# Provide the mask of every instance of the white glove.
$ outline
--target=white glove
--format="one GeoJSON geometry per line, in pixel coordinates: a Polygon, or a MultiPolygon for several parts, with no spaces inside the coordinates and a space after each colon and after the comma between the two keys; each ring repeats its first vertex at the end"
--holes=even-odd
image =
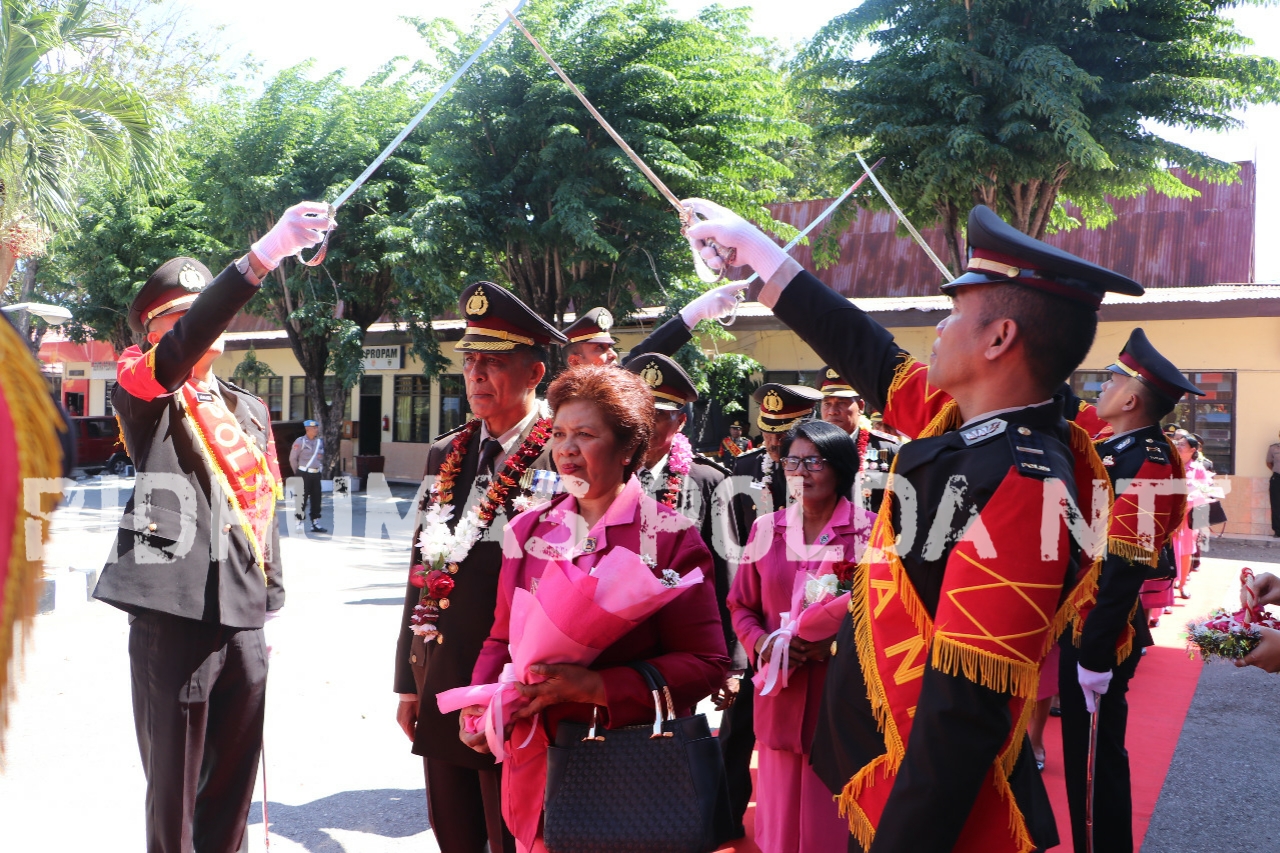
{"type": "Polygon", "coordinates": [[[1112,676],[1112,671],[1098,672],[1087,669],[1077,663],[1078,680],[1083,692],[1087,710],[1091,714],[1097,711],[1099,697],[1107,692],[1112,676]]]}
{"type": "Polygon", "coordinates": [[[315,246],[322,241],[326,232],[335,228],[337,223],[329,217],[329,205],[318,202],[302,202],[288,209],[267,234],[252,245],[251,250],[268,269],[275,269],[283,259],[298,254],[301,250],[315,246]]]}
{"type": "Polygon", "coordinates": [[[735,265],[750,265],[763,282],[767,282],[787,258],[787,254],[768,236],[737,214],[717,204],[703,199],[693,198],[681,202],[706,219],[689,227],[686,234],[694,251],[702,256],[709,267],[718,271],[724,264],[713,248],[706,245],[706,241],[712,240],[725,249],[736,249],[735,265]]]}
{"type": "Polygon", "coordinates": [[[704,320],[721,318],[729,315],[737,303],[737,294],[744,289],[740,283],[730,283],[710,290],[696,298],[678,312],[687,328],[694,329],[698,323],[704,320]]]}

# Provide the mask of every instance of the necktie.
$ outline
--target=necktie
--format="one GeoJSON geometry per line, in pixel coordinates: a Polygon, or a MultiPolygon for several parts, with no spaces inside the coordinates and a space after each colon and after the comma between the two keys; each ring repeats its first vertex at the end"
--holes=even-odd
{"type": "Polygon", "coordinates": [[[495,438],[486,438],[481,445],[479,458],[477,468],[477,476],[491,476],[493,473],[495,459],[501,450],[501,445],[495,438]]]}

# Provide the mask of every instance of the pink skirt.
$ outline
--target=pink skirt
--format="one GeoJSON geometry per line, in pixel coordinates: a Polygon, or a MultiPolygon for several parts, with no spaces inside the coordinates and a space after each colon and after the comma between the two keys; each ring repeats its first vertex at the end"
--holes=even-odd
{"type": "Polygon", "coordinates": [[[1148,580],[1143,583],[1140,594],[1141,607],[1144,611],[1157,608],[1170,607],[1174,606],[1174,579],[1166,580],[1148,580]]]}
{"type": "Polygon", "coordinates": [[[1042,663],[1036,701],[1050,698],[1057,694],[1059,689],[1058,679],[1059,670],[1060,648],[1055,644],[1042,663]]]}
{"type": "Polygon", "coordinates": [[[809,764],[808,755],[760,747],[756,791],[755,842],[763,853],[827,853],[845,850],[848,845],[849,827],[847,821],[839,816],[838,807],[831,793],[819,779],[809,764]]]}

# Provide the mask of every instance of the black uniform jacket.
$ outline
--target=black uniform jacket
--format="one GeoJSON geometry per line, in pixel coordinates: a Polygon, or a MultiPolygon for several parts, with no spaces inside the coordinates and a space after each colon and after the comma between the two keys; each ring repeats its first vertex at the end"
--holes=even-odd
{"type": "MultiPolygon", "coordinates": [[[[117,540],[93,596],[134,614],[147,609],[237,628],[261,628],[267,611],[279,609],[284,603],[278,529],[272,529],[265,575],[254,558],[252,547],[217,485],[180,407],[180,395],[170,394],[147,401],[132,395],[119,383],[112,392],[112,403],[137,474],[134,490],[124,509],[117,540]]],[[[183,387],[199,359],[258,288],[229,266],[203,291],[187,312],[156,346],[154,379],[171,393],[183,387]]],[[[270,434],[270,414],[261,399],[219,379],[219,392],[241,427],[265,452],[270,434]]]]}
{"type": "MultiPolygon", "coordinates": [[[[502,559],[501,547],[504,516],[499,514],[459,567],[453,592],[449,596],[450,608],[441,611],[437,624],[443,643],[427,642],[409,631],[410,618],[422,591],[408,582],[395,660],[395,692],[419,695],[419,714],[413,753],[475,769],[494,766],[492,758],[470,749],[459,740],[459,713],[441,714],[436,703],[436,693],[470,684],[475,663],[493,624],[502,559]]],[[[469,442],[453,492],[454,523],[467,512],[476,474],[481,433],[477,428],[469,442]]],[[[455,437],[457,429],[438,438],[428,451],[426,477],[437,475],[455,437]]],[[[551,457],[549,441],[530,468],[551,469],[551,457]]],[[[421,562],[417,542],[421,528],[421,515],[414,531],[411,566],[421,562]]],[[[510,503],[521,493],[519,489],[510,490],[505,518],[515,516],[510,503]]],[[[522,443],[532,430],[533,421],[520,437],[522,443]]],[[[494,465],[501,465],[507,457],[500,455],[494,465]]]]}
{"type": "Polygon", "coordinates": [[[733,514],[736,539],[739,545],[745,546],[752,525],[758,517],[769,514],[786,506],[786,477],[781,464],[775,462],[772,468],[769,484],[765,485],[763,467],[767,451],[762,447],[744,453],[734,460],[733,473],[735,478],[751,478],[745,490],[741,483],[736,486],[733,498],[733,514]]]}
{"type": "MultiPolygon", "coordinates": [[[[730,670],[739,671],[747,669],[747,657],[732,628],[731,618],[727,605],[727,597],[736,572],[736,562],[726,558],[736,541],[731,519],[728,492],[728,470],[703,456],[695,453],[675,508],[698,526],[704,543],[711,552],[715,579],[716,596],[730,659],[730,670]]],[[[646,487],[646,493],[656,500],[661,499],[669,473],[665,464],[661,471],[655,472],[646,487]]]]}
{"type": "Polygon", "coordinates": [[[624,365],[640,355],[651,353],[655,353],[672,356],[686,343],[692,339],[692,334],[685,324],[682,318],[678,314],[664,323],[647,336],[632,350],[628,354],[627,358],[621,363],[624,365]]]}
{"type": "MultiPolygon", "coordinates": [[[[1109,552],[1104,561],[1098,585],[1097,602],[1085,620],[1079,643],[1079,662],[1087,669],[1098,672],[1110,670],[1117,664],[1116,644],[1127,622],[1134,626],[1134,648],[1139,649],[1153,644],[1146,613],[1139,607],[1134,609],[1150,567],[1109,552]]],[[[1173,468],[1168,455],[1168,444],[1158,425],[1152,425],[1097,443],[1097,450],[1107,463],[1107,470],[1119,497],[1126,482],[1134,479],[1145,463],[1153,462],[1172,477],[1173,468]]]]}
{"type": "MultiPolygon", "coordinates": [[[[907,574],[931,618],[935,617],[947,559],[956,539],[1007,476],[1059,477],[1075,499],[1068,425],[1057,402],[998,415],[1006,426],[970,443],[960,430],[903,444],[898,454],[895,475],[909,481],[916,495],[914,511],[905,514],[898,494],[892,497],[893,526],[911,541],[911,547],[900,554],[907,574]],[[962,500],[948,504],[948,487],[953,477],[963,477],[962,500]],[[927,547],[935,524],[950,532],[941,547],[927,547]],[[1016,450],[1016,443],[1042,451],[1028,458],[1016,450]]],[[[904,759],[877,829],[872,851],[950,852],[972,808],[981,783],[1014,725],[1008,709],[1010,696],[964,678],[937,671],[928,663],[904,759]]],[[[889,385],[903,353],[886,329],[803,270],[784,290],[773,311],[825,361],[862,391],[876,409],[884,409],[889,385]]],[[[850,621],[847,616],[836,638],[837,653],[829,662],[824,700],[810,758],[815,771],[835,794],[864,766],[887,750],[869,702],[850,621]]],[[[1047,795],[1028,747],[1023,749],[1009,782],[1033,839],[1043,848],[1057,843],[1056,829],[1047,795]]],[[[1076,577],[1080,550],[1072,543],[1071,556],[1054,582],[1076,577]]],[[[1025,530],[1039,531],[1042,507],[1029,507],[1025,530]]]]}

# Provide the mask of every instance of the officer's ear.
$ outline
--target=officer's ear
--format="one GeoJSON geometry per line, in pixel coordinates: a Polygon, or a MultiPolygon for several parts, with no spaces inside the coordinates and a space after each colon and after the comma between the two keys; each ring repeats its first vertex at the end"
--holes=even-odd
{"type": "Polygon", "coordinates": [[[1012,350],[1020,335],[1020,331],[1016,322],[1009,317],[993,321],[979,333],[986,336],[986,349],[984,354],[988,360],[993,361],[1012,350]]]}

